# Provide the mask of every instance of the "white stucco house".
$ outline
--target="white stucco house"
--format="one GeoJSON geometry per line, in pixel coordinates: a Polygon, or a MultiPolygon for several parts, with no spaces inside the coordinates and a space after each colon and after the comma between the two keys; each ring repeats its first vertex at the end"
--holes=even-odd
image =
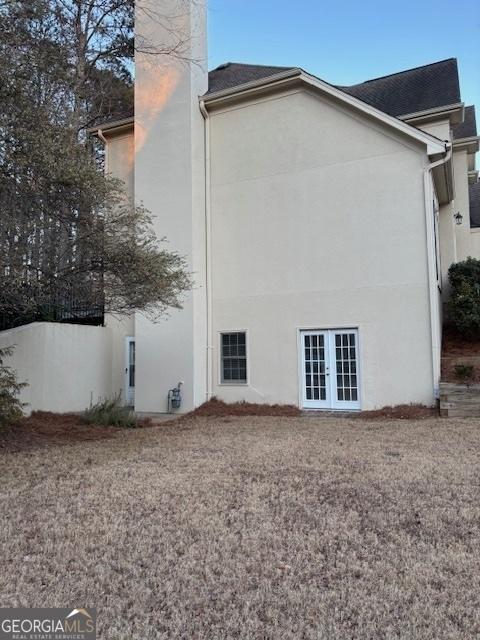
{"type": "MultiPolygon", "coordinates": [[[[452,58],[347,87],[330,84],[302,69],[227,63],[207,73],[201,64],[189,64],[171,59],[161,65],[139,55],[136,71],[135,110],[91,131],[105,142],[107,171],[124,180],[131,197],[143,202],[154,215],[156,233],[187,258],[196,283],[184,306],[157,324],[138,314],[123,321],[107,318],[104,327],[35,324],[0,333],[0,344],[17,343],[16,366],[31,386],[24,392],[33,409],[81,410],[93,399],[118,393],[139,412],[166,412],[168,391],[182,381],[182,411],[188,411],[214,396],[229,402],[288,403],[306,409],[365,410],[406,403],[434,404],[439,392],[443,302],[448,298],[448,266],[471,255],[480,259],[480,191],[474,157],[479,148],[474,107],[462,103],[456,59],[452,58]]],[[[197,60],[206,60],[205,8],[194,3],[191,14],[183,17],[191,34],[190,55],[197,60]]],[[[149,23],[137,28],[154,29],[149,23]]]]}

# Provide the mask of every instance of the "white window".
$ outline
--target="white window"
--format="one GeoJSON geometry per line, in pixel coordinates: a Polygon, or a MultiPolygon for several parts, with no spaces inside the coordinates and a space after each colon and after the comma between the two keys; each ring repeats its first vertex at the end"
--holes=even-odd
{"type": "Polygon", "coordinates": [[[247,364],[246,341],[246,332],[235,332],[221,333],[221,383],[236,383],[245,384],[247,381],[247,364]]]}

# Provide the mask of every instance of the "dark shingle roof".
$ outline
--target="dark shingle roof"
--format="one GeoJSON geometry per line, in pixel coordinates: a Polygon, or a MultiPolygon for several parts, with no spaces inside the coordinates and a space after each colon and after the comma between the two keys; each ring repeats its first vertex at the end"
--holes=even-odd
{"type": "Polygon", "coordinates": [[[459,139],[471,137],[477,135],[476,118],[475,111],[475,107],[473,105],[465,107],[465,117],[464,122],[453,126],[452,128],[453,134],[453,139],[459,139]]]}
{"type": "Polygon", "coordinates": [[[221,65],[215,69],[209,72],[209,82],[208,93],[211,93],[238,86],[253,81],[265,78],[282,72],[290,69],[290,67],[270,66],[233,63],[229,62],[221,65]]]}
{"type": "Polygon", "coordinates": [[[130,109],[110,114],[109,116],[103,119],[99,119],[92,124],[88,129],[90,132],[98,130],[100,128],[106,128],[110,125],[125,120],[133,119],[134,115],[134,109],[133,104],[130,109]]]}
{"type": "Polygon", "coordinates": [[[470,223],[471,227],[480,227],[480,181],[470,185],[469,188],[470,218],[470,223]]]}
{"type": "MultiPolygon", "coordinates": [[[[461,102],[457,64],[456,59],[449,59],[375,79],[348,87],[338,85],[339,89],[390,115],[399,116],[461,102]]],[[[237,86],[246,82],[267,77],[292,68],[241,64],[237,63],[227,63],[209,72],[209,93],[237,86]]]]}
{"type": "MultiPolygon", "coordinates": [[[[348,87],[336,86],[341,90],[392,116],[399,116],[453,104],[461,102],[457,64],[455,58],[445,60],[378,78],[348,87]]],[[[209,72],[209,83],[208,94],[226,89],[233,88],[249,82],[269,77],[296,68],[291,67],[257,65],[228,62],[209,72]]],[[[476,134],[475,113],[474,106],[465,108],[465,122],[454,126],[454,138],[468,137],[476,134]]],[[[133,111],[128,113],[118,114],[106,121],[110,122],[133,115],[133,111]]]]}
{"type": "Polygon", "coordinates": [[[362,100],[388,114],[394,116],[405,115],[461,102],[457,63],[455,59],[449,59],[386,76],[348,87],[338,87],[347,93],[362,100]]]}

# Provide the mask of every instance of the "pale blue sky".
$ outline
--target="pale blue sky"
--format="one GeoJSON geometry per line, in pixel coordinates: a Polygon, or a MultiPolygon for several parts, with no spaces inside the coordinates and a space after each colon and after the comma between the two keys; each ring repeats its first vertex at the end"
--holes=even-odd
{"type": "Polygon", "coordinates": [[[333,84],[347,85],[447,58],[456,57],[459,65],[462,99],[468,104],[477,104],[477,122],[480,118],[480,0],[403,0],[400,4],[389,0],[291,0],[209,0],[209,69],[228,61],[301,67],[333,84]]]}

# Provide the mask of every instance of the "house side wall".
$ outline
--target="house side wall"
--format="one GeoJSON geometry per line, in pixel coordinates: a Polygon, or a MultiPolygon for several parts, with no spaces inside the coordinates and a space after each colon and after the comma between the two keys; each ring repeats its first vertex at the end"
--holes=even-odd
{"type": "Polygon", "coordinates": [[[439,214],[440,257],[442,290],[442,299],[444,302],[448,299],[450,292],[450,286],[448,280],[448,270],[451,264],[457,261],[456,228],[453,209],[455,204],[451,202],[440,207],[439,214]]]}
{"type": "MultiPolygon", "coordinates": [[[[134,186],[134,165],[135,159],[134,130],[133,126],[129,129],[118,134],[114,132],[106,134],[107,142],[105,152],[105,170],[106,174],[123,181],[127,197],[134,203],[135,199],[134,186]]],[[[107,314],[105,318],[105,326],[110,330],[111,342],[111,380],[112,394],[125,399],[125,337],[135,336],[135,321],[134,316],[121,318],[107,314]]]]}
{"type": "Polygon", "coordinates": [[[339,105],[299,92],[211,114],[211,159],[213,311],[214,325],[214,394],[227,401],[299,403],[299,387],[297,337],[299,328],[318,329],[358,326],[360,335],[362,408],[369,409],[386,405],[416,402],[431,404],[434,400],[429,306],[423,169],[427,162],[424,149],[360,116],[354,116],[339,105]],[[249,381],[247,385],[221,385],[220,380],[220,331],[247,330],[249,381]]]}
{"type": "Polygon", "coordinates": [[[469,158],[466,150],[454,151],[453,157],[455,181],[455,188],[454,213],[459,212],[462,216],[463,220],[461,225],[455,225],[457,256],[458,261],[464,260],[470,256],[480,259],[480,254],[478,242],[476,242],[477,235],[470,227],[468,168],[469,158]]]}
{"type": "Polygon", "coordinates": [[[124,182],[127,195],[134,202],[134,163],[135,159],[134,155],[135,151],[134,146],[134,132],[133,125],[129,131],[118,134],[107,134],[107,143],[105,151],[105,172],[110,175],[124,182]]]}
{"type": "Polygon", "coordinates": [[[471,229],[471,256],[480,259],[480,228],[471,229]]]}
{"type": "Polygon", "coordinates": [[[100,399],[110,397],[112,393],[111,362],[112,356],[112,334],[108,328],[43,322],[34,323],[0,333],[0,348],[15,346],[13,357],[6,359],[6,364],[16,370],[20,381],[28,381],[28,386],[21,392],[21,400],[27,403],[26,413],[36,410],[59,412],[81,411],[100,399]]]}
{"type": "Polygon", "coordinates": [[[470,227],[469,189],[468,178],[468,171],[472,161],[466,150],[454,148],[452,159],[454,182],[454,200],[440,207],[440,238],[442,285],[442,298],[443,302],[447,301],[450,294],[450,286],[448,280],[448,270],[452,263],[465,260],[469,255],[480,260],[480,231],[470,227]],[[462,218],[461,224],[456,224],[455,217],[459,213],[462,218]]]}
{"type": "Polygon", "coordinates": [[[413,123],[417,128],[422,130],[442,140],[449,141],[451,140],[451,127],[449,119],[445,117],[445,119],[432,122],[417,124],[413,123]]]}

